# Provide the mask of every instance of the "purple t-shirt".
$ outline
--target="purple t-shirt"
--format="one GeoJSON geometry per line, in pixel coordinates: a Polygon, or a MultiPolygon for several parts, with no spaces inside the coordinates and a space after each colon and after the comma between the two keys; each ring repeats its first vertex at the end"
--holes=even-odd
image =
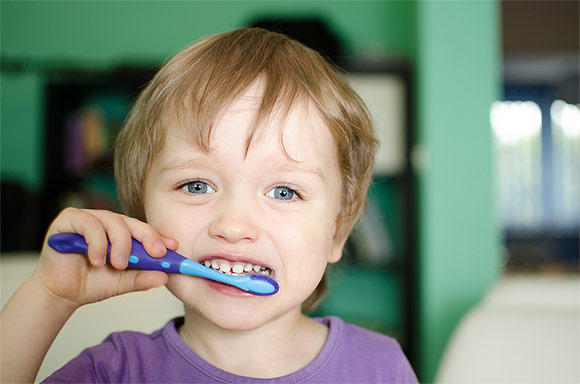
{"type": "Polygon", "coordinates": [[[330,330],[326,343],[320,353],[312,362],[302,369],[289,375],[272,379],[260,379],[238,376],[216,368],[204,360],[188,347],[179,335],[176,328],[183,322],[182,318],[172,320],[161,329],[149,335],[135,332],[112,333],[102,344],[85,350],[78,356],[44,381],[46,383],[85,383],[108,382],[141,383],[145,382],[166,383],[338,383],[417,383],[417,379],[409,363],[397,342],[392,338],[346,323],[336,317],[326,317],[317,320],[329,326],[330,330]]]}

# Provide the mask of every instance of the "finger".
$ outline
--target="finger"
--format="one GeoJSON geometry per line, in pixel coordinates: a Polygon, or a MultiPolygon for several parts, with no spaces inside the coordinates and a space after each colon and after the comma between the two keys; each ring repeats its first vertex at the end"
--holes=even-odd
{"type": "Polygon", "coordinates": [[[163,241],[167,249],[169,249],[173,251],[176,251],[178,247],[178,243],[177,240],[171,239],[172,238],[163,237],[163,241]]]}
{"type": "Polygon", "coordinates": [[[117,214],[108,215],[107,219],[104,223],[108,238],[111,245],[110,252],[110,263],[115,269],[120,270],[127,268],[128,264],[128,259],[130,255],[132,246],[131,235],[130,229],[128,228],[121,215],[117,214]]]}
{"type": "Polygon", "coordinates": [[[142,243],[147,253],[153,257],[158,258],[165,256],[167,249],[163,236],[160,235],[158,231],[148,224],[142,222],[134,218],[123,216],[123,218],[127,225],[130,229],[133,237],[137,240],[142,243]]]}
{"type": "Polygon", "coordinates": [[[121,215],[110,211],[102,210],[83,210],[88,214],[95,217],[99,222],[105,232],[107,238],[108,246],[110,245],[109,262],[116,270],[124,270],[127,266],[132,244],[131,241],[131,232],[124,221],[121,215]]]}
{"type": "Polygon", "coordinates": [[[166,248],[159,233],[148,224],[134,218],[108,211],[98,210],[92,211],[92,213],[101,219],[105,227],[111,243],[111,255],[110,259],[113,267],[118,270],[124,270],[128,265],[128,261],[132,246],[131,238],[134,238],[142,243],[149,254],[154,257],[163,257],[166,253],[166,248]]]}
{"type": "Polygon", "coordinates": [[[97,266],[104,266],[109,244],[104,225],[99,218],[86,211],[73,208],[69,208],[62,212],[65,223],[61,231],[66,232],[66,224],[68,224],[73,232],[77,233],[83,236],[88,246],[87,257],[92,265],[97,266]]]}

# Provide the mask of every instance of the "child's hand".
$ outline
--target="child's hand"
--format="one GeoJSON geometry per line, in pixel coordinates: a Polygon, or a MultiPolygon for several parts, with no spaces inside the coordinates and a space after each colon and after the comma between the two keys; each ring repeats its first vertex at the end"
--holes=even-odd
{"type": "Polygon", "coordinates": [[[62,254],[49,247],[45,241],[38,266],[33,275],[49,293],[56,297],[70,301],[75,306],[80,306],[129,292],[145,290],[167,284],[167,274],[157,271],[126,270],[131,248],[131,236],[142,243],[147,251],[152,257],[163,257],[167,248],[175,250],[178,242],[161,236],[156,230],[149,225],[136,219],[108,211],[67,208],[60,213],[51,225],[47,233],[47,238],[56,233],[73,232],[84,236],[88,246],[88,256],[73,254],[62,254]],[[111,244],[110,265],[104,265],[109,241],[111,244]]]}

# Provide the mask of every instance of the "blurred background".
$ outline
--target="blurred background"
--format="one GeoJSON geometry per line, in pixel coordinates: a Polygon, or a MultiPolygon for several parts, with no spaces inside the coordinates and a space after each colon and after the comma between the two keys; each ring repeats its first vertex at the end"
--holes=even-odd
{"type": "Polygon", "coordinates": [[[580,190],[579,1],[411,1],[1,1],[1,230],[2,304],[33,268],[49,221],[65,206],[119,210],[110,148],[134,99],[164,61],[201,37],[246,26],[260,26],[288,34],[317,50],[344,70],[373,113],[381,141],[369,209],[348,242],[345,260],[331,271],[330,295],[314,315],[333,315],[398,338],[422,381],[521,381],[530,376],[548,382],[577,382],[580,378],[578,356],[580,190]]]}

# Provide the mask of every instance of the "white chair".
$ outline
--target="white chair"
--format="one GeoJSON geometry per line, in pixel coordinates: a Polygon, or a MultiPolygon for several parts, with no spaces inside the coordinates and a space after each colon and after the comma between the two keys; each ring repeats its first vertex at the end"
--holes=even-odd
{"type": "Polygon", "coordinates": [[[505,277],[490,291],[483,301],[463,318],[456,329],[445,351],[438,371],[436,382],[444,383],[580,383],[580,280],[578,275],[528,276],[517,276],[505,277]]]}

